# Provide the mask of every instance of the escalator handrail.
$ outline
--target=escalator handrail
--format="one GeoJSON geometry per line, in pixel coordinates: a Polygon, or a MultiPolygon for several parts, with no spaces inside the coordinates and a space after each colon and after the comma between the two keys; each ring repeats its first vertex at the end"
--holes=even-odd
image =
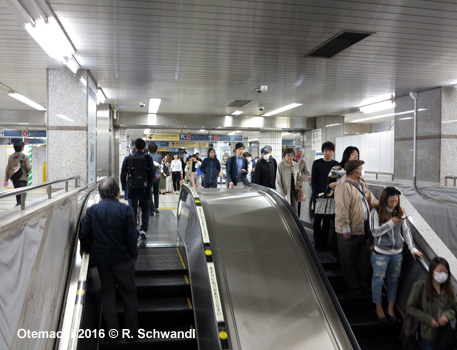
{"type": "Polygon", "coordinates": [[[347,336],[350,343],[354,350],[360,350],[360,347],[350,325],[335,293],[330,283],[315,251],[297,215],[291,206],[280,193],[273,189],[255,184],[250,184],[249,187],[266,192],[279,201],[283,203],[288,210],[294,220],[309,251],[311,257],[325,287],[338,316],[342,326],[347,336]]]}

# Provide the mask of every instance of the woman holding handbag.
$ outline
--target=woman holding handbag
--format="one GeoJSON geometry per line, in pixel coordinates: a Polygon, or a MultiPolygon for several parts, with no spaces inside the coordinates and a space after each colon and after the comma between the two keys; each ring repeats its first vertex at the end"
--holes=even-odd
{"type": "Polygon", "coordinates": [[[287,201],[291,205],[297,215],[298,207],[298,200],[297,195],[302,186],[302,177],[299,170],[298,165],[292,161],[294,156],[294,152],[293,148],[288,147],[284,149],[283,154],[284,160],[278,164],[277,172],[276,177],[276,189],[287,201]]]}
{"type": "Polygon", "coordinates": [[[419,340],[419,350],[437,350],[440,348],[449,348],[441,343],[445,341],[444,337],[438,337],[437,334],[449,326],[449,321],[455,319],[457,306],[455,292],[451,284],[451,274],[448,263],[444,258],[436,257],[430,262],[429,270],[426,279],[415,283],[412,289],[406,305],[406,309],[410,315],[420,321],[419,340]]]}
{"type": "Polygon", "coordinates": [[[374,238],[374,248],[372,256],[373,273],[372,282],[372,299],[376,306],[376,314],[379,321],[384,322],[388,320],[396,322],[397,320],[394,311],[394,304],[396,299],[397,285],[398,279],[400,275],[403,255],[403,245],[406,243],[413,257],[423,258],[423,254],[414,247],[413,240],[410,228],[404,212],[400,205],[400,198],[401,192],[394,187],[386,187],[383,191],[380,197],[378,208],[371,211],[371,215],[370,226],[372,235],[374,238]],[[387,318],[382,307],[382,288],[384,281],[386,277],[387,285],[388,313],[387,318]]]}

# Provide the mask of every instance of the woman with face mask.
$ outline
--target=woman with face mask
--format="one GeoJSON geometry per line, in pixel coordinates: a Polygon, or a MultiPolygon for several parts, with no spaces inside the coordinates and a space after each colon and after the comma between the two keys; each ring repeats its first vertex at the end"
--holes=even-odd
{"type": "Polygon", "coordinates": [[[276,181],[277,163],[275,159],[271,156],[272,148],[268,145],[261,148],[261,157],[259,161],[257,161],[252,182],[259,185],[271,188],[276,189],[276,181]]]}
{"type": "Polygon", "coordinates": [[[379,321],[384,322],[388,320],[395,322],[397,321],[394,311],[394,304],[396,299],[397,283],[401,270],[403,255],[403,246],[405,242],[414,258],[418,257],[423,258],[422,253],[417,250],[414,246],[410,228],[404,212],[400,205],[400,198],[401,192],[394,187],[386,187],[383,191],[380,197],[378,208],[371,211],[370,227],[374,238],[374,248],[372,256],[373,273],[372,282],[372,299],[376,306],[376,314],[379,321]],[[382,288],[385,277],[387,284],[387,291],[388,309],[387,318],[382,306],[382,288]]]}
{"type": "Polygon", "coordinates": [[[246,158],[248,165],[247,173],[246,177],[249,184],[250,183],[252,182],[252,176],[251,178],[252,172],[252,157],[250,153],[249,152],[245,152],[242,156],[246,158]]]}
{"type": "Polygon", "coordinates": [[[455,319],[457,305],[455,296],[455,292],[451,284],[451,274],[449,264],[444,258],[436,257],[430,263],[429,270],[426,279],[415,283],[412,289],[406,305],[406,310],[415,318],[420,321],[419,338],[419,350],[434,350],[439,340],[436,333],[447,326],[451,320],[455,319]]]}

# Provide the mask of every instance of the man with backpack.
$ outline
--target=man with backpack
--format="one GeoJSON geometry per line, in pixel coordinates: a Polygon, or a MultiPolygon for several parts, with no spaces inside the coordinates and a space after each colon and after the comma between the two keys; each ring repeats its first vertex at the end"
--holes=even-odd
{"type": "MultiPolygon", "coordinates": [[[[27,186],[28,174],[31,171],[31,167],[29,157],[22,153],[24,149],[25,143],[21,140],[19,140],[14,143],[14,148],[15,152],[8,159],[7,166],[5,172],[4,187],[7,187],[9,178],[13,183],[14,188],[25,187],[27,186]]],[[[21,194],[16,196],[17,206],[21,204],[21,194]]]]}
{"type": "Polygon", "coordinates": [[[149,152],[153,162],[158,164],[154,164],[155,174],[154,178],[153,187],[153,199],[150,203],[150,211],[151,217],[154,213],[159,214],[159,209],[158,211],[159,203],[159,186],[160,170],[156,170],[158,165],[160,167],[162,160],[162,156],[157,153],[158,147],[157,143],[151,143],[148,147],[149,152]]]}
{"type": "Polygon", "coordinates": [[[155,171],[151,157],[145,154],[146,142],[141,138],[137,138],[135,141],[135,152],[124,159],[121,172],[121,179],[122,189],[125,193],[125,198],[133,209],[136,216],[138,216],[137,208],[139,204],[142,211],[141,216],[142,220],[139,234],[142,239],[146,239],[147,237],[146,233],[148,229],[149,219],[149,203],[152,199],[151,192],[151,188],[153,184],[155,171]]]}

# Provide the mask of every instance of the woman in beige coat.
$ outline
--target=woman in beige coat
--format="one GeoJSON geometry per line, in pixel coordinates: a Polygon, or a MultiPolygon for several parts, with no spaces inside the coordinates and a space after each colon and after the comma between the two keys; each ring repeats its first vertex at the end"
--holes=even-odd
{"type": "Polygon", "coordinates": [[[284,149],[283,154],[284,160],[279,163],[278,165],[276,177],[276,189],[287,201],[292,207],[297,214],[298,202],[297,196],[298,192],[302,186],[302,176],[299,170],[298,166],[293,160],[295,154],[293,148],[288,147],[284,149]]]}

